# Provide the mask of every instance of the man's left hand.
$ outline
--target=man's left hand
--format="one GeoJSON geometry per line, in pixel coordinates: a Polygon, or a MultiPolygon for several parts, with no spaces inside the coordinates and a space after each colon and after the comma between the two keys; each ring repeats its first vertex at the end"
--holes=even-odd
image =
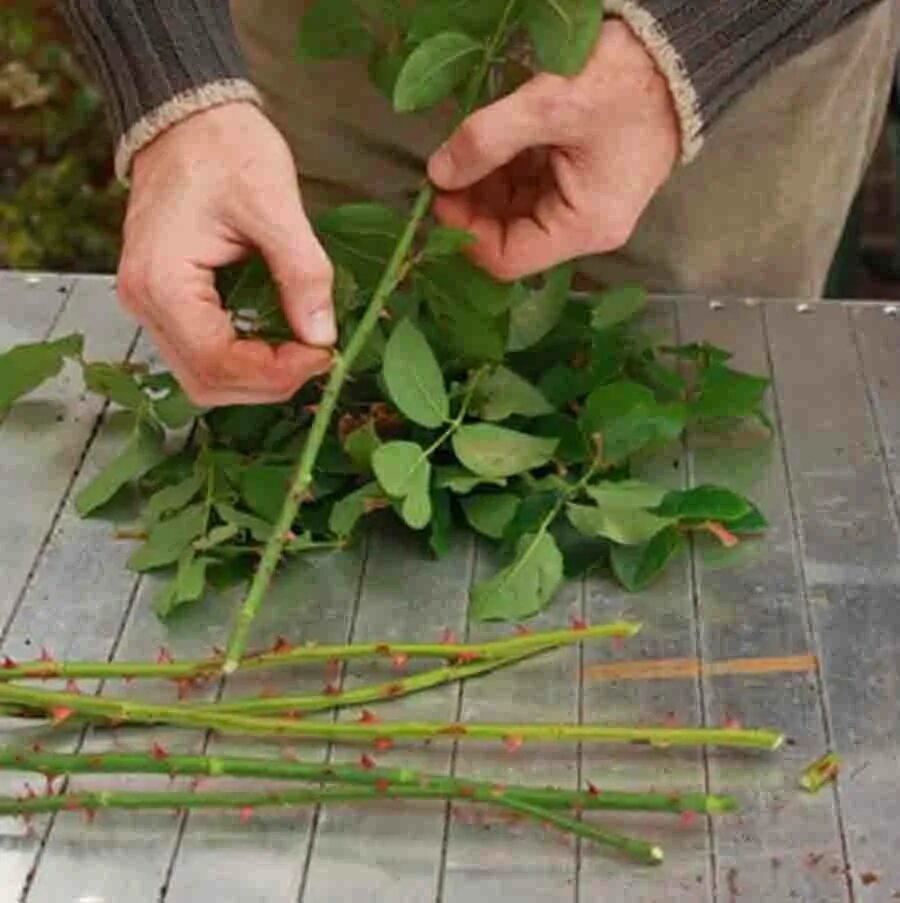
{"type": "Polygon", "coordinates": [[[429,161],[428,175],[440,192],[433,209],[443,225],[469,230],[477,240],[466,249],[469,257],[499,280],[513,281],[584,255],[613,251],[625,244],[650,200],[668,178],[678,157],[680,144],[679,127],[668,85],[639,40],[623,22],[606,22],[589,62],[577,76],[569,78],[541,72],[512,94],[470,115],[429,161]]]}

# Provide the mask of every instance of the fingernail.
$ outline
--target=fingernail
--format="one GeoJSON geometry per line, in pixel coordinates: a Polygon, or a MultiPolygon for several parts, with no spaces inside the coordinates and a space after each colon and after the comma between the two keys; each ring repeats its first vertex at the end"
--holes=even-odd
{"type": "Polygon", "coordinates": [[[333,312],[328,308],[320,308],[310,312],[305,325],[305,340],[312,344],[327,346],[335,343],[337,339],[337,332],[333,312]]]}
{"type": "Polygon", "coordinates": [[[429,174],[433,182],[441,185],[445,185],[450,182],[453,174],[453,161],[445,143],[432,156],[429,165],[429,174]]]}

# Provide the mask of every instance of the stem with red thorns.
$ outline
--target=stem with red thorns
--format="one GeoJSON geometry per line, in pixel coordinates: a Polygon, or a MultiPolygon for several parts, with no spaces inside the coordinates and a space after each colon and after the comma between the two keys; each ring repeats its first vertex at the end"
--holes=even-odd
{"type": "Polygon", "coordinates": [[[718,746],[775,751],[785,740],[781,733],[760,729],[635,727],[564,724],[535,724],[404,722],[380,724],[318,722],[222,713],[212,709],[199,709],[184,705],[166,705],[122,699],[110,699],[47,691],[10,684],[0,685],[0,701],[50,713],[66,712],[65,720],[74,716],[131,724],[163,724],[255,736],[278,736],[329,740],[335,742],[372,742],[388,736],[392,741],[423,739],[475,739],[504,741],[509,738],[547,742],[587,742],[613,744],[639,744],[659,747],[718,746]]]}
{"type": "MultiPolygon", "coordinates": [[[[553,649],[592,639],[624,639],[632,637],[640,631],[642,625],[632,622],[621,622],[589,627],[520,635],[507,639],[477,644],[417,643],[377,643],[342,645],[321,645],[309,644],[293,647],[281,641],[274,650],[247,656],[241,660],[237,670],[242,672],[281,668],[305,664],[362,659],[430,658],[452,661],[479,661],[505,659],[529,650],[538,651],[553,649]]],[[[17,663],[7,657],[0,666],[0,682],[27,679],[164,679],[173,680],[210,679],[218,676],[222,667],[222,656],[218,655],[208,659],[176,662],[163,658],[154,662],[64,662],[44,659],[17,663]]]]}
{"type": "Polygon", "coordinates": [[[247,778],[372,786],[385,781],[391,786],[418,787],[469,798],[474,793],[506,799],[512,798],[553,810],[591,811],[595,810],[719,814],[736,811],[737,801],[731,796],[715,796],[698,793],[640,793],[605,790],[572,791],[546,787],[533,787],[454,778],[402,768],[394,769],[345,764],[293,761],[278,758],[129,753],[76,754],[35,752],[0,748],[0,769],[54,776],[81,774],[153,774],[176,776],[247,778]]]}

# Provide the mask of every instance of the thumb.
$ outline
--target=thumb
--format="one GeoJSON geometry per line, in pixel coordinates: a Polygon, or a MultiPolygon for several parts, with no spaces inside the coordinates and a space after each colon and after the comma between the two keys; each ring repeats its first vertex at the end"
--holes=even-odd
{"type": "Polygon", "coordinates": [[[295,334],[305,343],[316,346],[333,346],[338,338],[332,296],[334,268],[318,240],[304,212],[299,198],[292,197],[280,202],[272,203],[248,225],[247,236],[258,248],[264,257],[279,288],[282,307],[287,320],[295,334]]]}
{"type": "Polygon", "coordinates": [[[543,112],[546,108],[546,87],[539,78],[533,80],[506,97],[471,114],[432,156],[428,165],[428,176],[437,187],[445,191],[455,191],[467,188],[509,162],[526,149],[550,143],[547,119],[543,112]]]}

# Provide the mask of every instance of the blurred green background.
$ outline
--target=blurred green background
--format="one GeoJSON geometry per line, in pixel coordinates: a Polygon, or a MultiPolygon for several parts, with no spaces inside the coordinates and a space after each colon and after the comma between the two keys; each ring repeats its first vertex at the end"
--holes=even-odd
{"type": "MultiPolygon", "coordinates": [[[[119,235],[126,193],[113,177],[112,144],[101,97],[79,60],[54,0],[0,0],[0,257],[0,268],[78,272],[115,272],[118,255],[119,235]]],[[[838,297],[900,298],[900,233],[898,113],[896,109],[848,223],[847,233],[831,276],[828,295],[838,297]]]]}

